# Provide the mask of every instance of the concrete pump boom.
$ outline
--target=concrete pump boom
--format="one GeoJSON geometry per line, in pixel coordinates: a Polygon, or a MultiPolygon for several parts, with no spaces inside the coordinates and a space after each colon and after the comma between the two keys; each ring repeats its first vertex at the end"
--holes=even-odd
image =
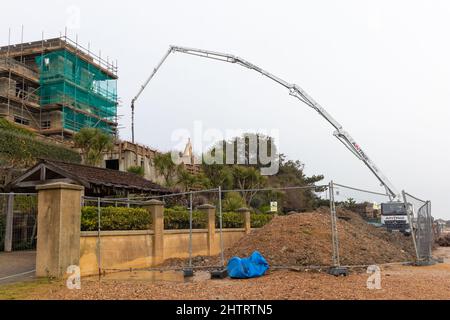
{"type": "Polygon", "coordinates": [[[131,103],[132,113],[132,139],[134,143],[134,104],[161,66],[172,52],[178,52],[230,63],[234,63],[255,71],[278,83],[288,89],[290,95],[295,97],[316,111],[335,128],[334,136],[346,146],[356,157],[362,161],[377,178],[385,189],[387,194],[391,200],[400,200],[400,194],[383,173],[377,167],[373,162],[356,142],[330,114],[298,85],[289,83],[257,66],[239,57],[229,54],[193,48],[174,46],[170,46],[170,48],[156,67],[150,76],[141,87],[137,95],[133,98],[131,103]]]}

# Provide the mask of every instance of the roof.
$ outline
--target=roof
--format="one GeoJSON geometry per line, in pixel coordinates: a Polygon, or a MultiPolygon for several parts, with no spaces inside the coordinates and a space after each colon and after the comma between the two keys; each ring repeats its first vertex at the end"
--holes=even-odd
{"type": "MultiPolygon", "coordinates": [[[[126,189],[132,191],[148,192],[167,193],[171,193],[171,191],[159,185],[136,174],[120,171],[77,164],[51,160],[40,160],[40,162],[19,177],[10,184],[10,188],[21,187],[21,183],[28,179],[41,180],[41,183],[48,183],[49,178],[60,179],[61,177],[70,179],[84,186],[88,189],[92,189],[96,187],[101,187],[121,189],[126,189]],[[42,176],[42,169],[45,168],[44,175],[47,174],[43,181],[38,177],[37,172],[40,171],[42,176]],[[46,172],[49,170],[51,174],[46,172]],[[56,173],[58,176],[53,175],[56,173]]],[[[28,181],[29,184],[33,182],[28,181]]]]}
{"type": "Polygon", "coordinates": [[[70,39],[66,36],[60,36],[62,37],[40,40],[32,42],[27,42],[4,46],[0,46],[0,56],[18,57],[29,56],[33,56],[64,49],[69,51],[75,54],[82,59],[100,69],[107,74],[113,79],[117,79],[117,66],[112,63],[109,59],[105,60],[88,49],[84,48],[78,43],[70,39]]]}

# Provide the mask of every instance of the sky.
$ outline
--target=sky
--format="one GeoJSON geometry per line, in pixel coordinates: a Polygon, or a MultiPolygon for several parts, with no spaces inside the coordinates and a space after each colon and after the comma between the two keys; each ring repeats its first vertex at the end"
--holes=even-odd
{"type": "MultiPolygon", "coordinates": [[[[434,217],[450,219],[448,205],[450,169],[450,136],[448,132],[450,121],[450,44],[448,40],[450,1],[348,1],[233,1],[51,1],[43,0],[26,4],[10,1],[2,4],[3,11],[13,13],[3,16],[0,22],[0,43],[7,46],[9,29],[12,43],[20,43],[22,24],[24,41],[34,41],[57,36],[65,33],[82,44],[110,59],[119,61],[120,138],[130,139],[130,101],[165,53],[170,44],[230,53],[239,56],[304,89],[332,115],[357,142],[398,189],[432,202],[434,217]]],[[[164,151],[174,149],[173,133],[183,128],[193,132],[196,121],[201,123],[204,129],[228,130],[239,129],[257,131],[278,130],[278,149],[289,158],[302,160],[307,175],[324,174],[325,180],[372,190],[383,191],[373,174],[333,136],[334,129],[313,110],[289,95],[286,89],[250,70],[234,65],[177,53],[170,56],[136,103],[136,141],[164,151]]],[[[367,194],[351,194],[358,200],[366,200],[367,194]]],[[[343,189],[340,197],[348,196],[343,189]]]]}

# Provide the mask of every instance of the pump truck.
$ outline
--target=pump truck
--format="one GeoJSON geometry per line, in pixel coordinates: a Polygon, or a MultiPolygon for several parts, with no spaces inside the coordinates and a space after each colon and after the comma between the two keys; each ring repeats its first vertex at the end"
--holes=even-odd
{"type": "Polygon", "coordinates": [[[246,68],[253,70],[270,79],[289,90],[289,94],[302,102],[317,112],[328,122],[333,126],[335,130],[333,134],[344,146],[366,165],[369,169],[376,177],[385,189],[386,194],[389,198],[389,202],[381,204],[381,222],[391,231],[399,231],[407,234],[411,232],[408,216],[407,205],[401,199],[400,194],[388,179],[350,135],[350,134],[343,129],[342,125],[333,118],[323,107],[304,91],[301,87],[296,84],[290,83],[243,59],[234,55],[206,50],[177,46],[171,46],[148,78],[140,88],[137,94],[131,101],[132,121],[132,140],[134,144],[134,115],[135,103],[144,90],[171,53],[177,52],[239,65],[246,68]]]}

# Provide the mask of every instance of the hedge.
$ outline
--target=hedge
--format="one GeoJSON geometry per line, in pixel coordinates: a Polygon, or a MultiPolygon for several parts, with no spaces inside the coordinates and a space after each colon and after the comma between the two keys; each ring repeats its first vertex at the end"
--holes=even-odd
{"type": "MultiPolygon", "coordinates": [[[[100,209],[101,219],[100,223],[102,231],[129,230],[148,230],[151,226],[151,214],[146,209],[138,208],[116,207],[103,207],[100,209]]],[[[98,214],[97,207],[83,207],[81,214],[81,231],[98,231],[98,214]]]]}
{"type": "MultiPolygon", "coordinates": [[[[138,208],[112,207],[101,207],[101,230],[105,231],[124,230],[146,230],[151,228],[151,215],[146,209],[138,208]]],[[[164,228],[168,230],[181,229],[189,229],[189,211],[182,207],[164,208],[164,228]]],[[[98,218],[97,207],[83,207],[81,218],[81,231],[98,231],[98,226],[97,222],[98,218]]],[[[244,225],[244,218],[241,213],[231,212],[223,212],[223,228],[242,228],[244,225]]],[[[207,229],[207,216],[205,212],[197,210],[193,210],[193,221],[192,223],[193,229],[207,229]]],[[[273,216],[269,214],[259,214],[251,213],[251,228],[259,228],[270,222],[273,216]]],[[[219,228],[219,217],[216,213],[216,227],[219,228]]]]}
{"type": "MultiPolygon", "coordinates": [[[[166,208],[164,212],[164,224],[166,229],[189,229],[189,211],[184,208],[176,207],[176,209],[166,208]]],[[[243,214],[234,212],[223,212],[222,219],[222,224],[223,228],[244,228],[244,218],[243,214]]],[[[259,228],[270,222],[273,217],[271,214],[261,214],[251,213],[251,228],[259,228]]],[[[193,210],[193,229],[202,229],[207,228],[207,217],[205,212],[193,210]]],[[[220,224],[218,213],[216,213],[216,228],[219,228],[220,224]]]]}
{"type": "Polygon", "coordinates": [[[79,153],[74,150],[61,146],[41,141],[31,135],[27,135],[14,130],[0,129],[0,152],[3,159],[14,164],[19,164],[25,166],[33,165],[37,158],[42,158],[52,160],[57,160],[66,162],[79,163],[81,162],[81,157],[79,153]]]}
{"type": "MultiPolygon", "coordinates": [[[[183,207],[177,207],[170,208],[164,208],[164,229],[189,229],[189,218],[190,214],[188,210],[183,207]]],[[[192,217],[192,225],[193,229],[203,229],[207,228],[207,216],[205,212],[196,210],[193,210],[192,217]]]]}

